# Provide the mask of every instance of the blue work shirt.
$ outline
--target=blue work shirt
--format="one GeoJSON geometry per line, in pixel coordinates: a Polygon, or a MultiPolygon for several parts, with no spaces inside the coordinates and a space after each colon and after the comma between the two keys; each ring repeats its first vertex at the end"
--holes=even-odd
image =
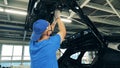
{"type": "Polygon", "coordinates": [[[49,39],[40,41],[41,42],[36,42],[30,41],[30,52],[31,64],[31,68],[58,68],[58,65],[56,56],[56,52],[60,46],[61,39],[59,34],[57,34],[55,35],[50,37],[49,39]]]}

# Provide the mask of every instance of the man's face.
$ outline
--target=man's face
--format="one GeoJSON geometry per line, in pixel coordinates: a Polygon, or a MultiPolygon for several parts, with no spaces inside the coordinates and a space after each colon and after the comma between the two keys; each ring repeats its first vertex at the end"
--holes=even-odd
{"type": "Polygon", "coordinates": [[[53,32],[52,31],[52,26],[51,28],[50,23],[48,27],[47,26],[47,31],[53,32]]]}
{"type": "Polygon", "coordinates": [[[52,26],[51,28],[50,23],[45,32],[45,34],[46,34],[50,36],[52,32],[52,26]]]}

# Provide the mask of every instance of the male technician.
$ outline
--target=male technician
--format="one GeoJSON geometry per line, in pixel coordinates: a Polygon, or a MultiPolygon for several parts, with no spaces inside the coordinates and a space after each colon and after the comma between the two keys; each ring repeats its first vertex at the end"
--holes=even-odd
{"type": "Polygon", "coordinates": [[[61,13],[57,10],[55,13],[55,21],[50,25],[46,20],[40,19],[34,22],[33,27],[33,31],[31,36],[30,45],[30,50],[31,64],[31,68],[58,68],[58,65],[56,57],[56,52],[60,46],[60,44],[64,39],[66,35],[66,29],[63,22],[62,23],[61,19],[59,15],[61,13]],[[50,36],[53,31],[56,24],[57,22],[58,26],[58,30],[59,29],[58,33],[53,36],[50,36]]]}

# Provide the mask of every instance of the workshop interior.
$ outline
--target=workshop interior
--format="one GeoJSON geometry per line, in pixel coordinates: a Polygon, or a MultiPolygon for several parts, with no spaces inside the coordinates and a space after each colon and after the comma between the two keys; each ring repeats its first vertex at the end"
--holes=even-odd
{"type": "MultiPolygon", "coordinates": [[[[29,45],[30,37],[32,33],[32,27],[35,21],[39,19],[43,19],[47,20],[50,24],[54,21],[54,18],[55,10],[60,10],[60,16],[62,21],[64,22],[67,32],[65,39],[61,44],[59,49],[56,54],[59,68],[120,68],[120,16],[120,0],[0,0],[0,68],[30,68],[30,64],[29,45]]],[[[55,29],[55,30],[52,35],[56,34],[58,30],[59,29],[55,29]]],[[[55,28],[59,27],[55,26],[55,28]]]]}

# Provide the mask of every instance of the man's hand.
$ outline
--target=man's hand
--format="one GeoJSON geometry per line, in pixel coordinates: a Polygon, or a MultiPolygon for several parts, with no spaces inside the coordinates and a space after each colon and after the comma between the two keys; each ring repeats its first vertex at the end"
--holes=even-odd
{"type": "Polygon", "coordinates": [[[55,19],[60,18],[60,10],[55,10],[55,16],[54,14],[55,18],[55,19]]]}
{"type": "Polygon", "coordinates": [[[52,30],[53,32],[54,30],[55,26],[57,22],[57,20],[55,18],[54,20],[50,26],[51,26],[52,30]]]}
{"type": "Polygon", "coordinates": [[[55,10],[54,19],[54,20],[51,25],[52,29],[53,32],[55,27],[55,26],[58,21],[57,19],[60,19],[60,11],[59,10],[55,10]]]}

